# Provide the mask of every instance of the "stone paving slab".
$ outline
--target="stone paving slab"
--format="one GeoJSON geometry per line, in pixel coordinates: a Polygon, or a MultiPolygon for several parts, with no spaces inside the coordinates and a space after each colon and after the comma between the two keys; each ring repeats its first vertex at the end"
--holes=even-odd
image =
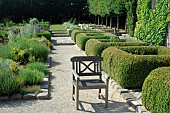
{"type": "MultiPolygon", "coordinates": [[[[112,89],[110,85],[109,92],[109,104],[108,109],[104,107],[105,103],[103,99],[98,99],[98,90],[84,90],[80,91],[80,110],[76,110],[75,105],[75,101],[72,101],[71,95],[72,91],[71,80],[72,80],[71,71],[71,65],[70,58],[77,55],[82,55],[83,53],[77,49],[75,45],[61,45],[59,46],[55,46],[53,51],[52,52],[51,57],[52,55],[51,70],[52,74],[51,79],[51,85],[50,89],[51,95],[51,99],[47,100],[31,100],[9,101],[0,101],[0,113],[53,113],[84,113],[88,112],[93,113],[128,113],[135,112],[135,110],[127,104],[127,101],[121,97],[121,96],[117,91],[112,89]]],[[[104,92],[101,93],[104,95],[104,92]]]]}

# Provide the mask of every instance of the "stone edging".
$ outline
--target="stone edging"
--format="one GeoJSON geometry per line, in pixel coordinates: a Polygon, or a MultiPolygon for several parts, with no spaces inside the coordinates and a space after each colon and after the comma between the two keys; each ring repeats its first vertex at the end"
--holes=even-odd
{"type": "MultiPolygon", "coordinates": [[[[146,110],[146,108],[140,103],[139,102],[138,100],[137,102],[137,97],[132,94],[132,91],[128,90],[129,89],[124,89],[115,82],[114,80],[110,79],[110,81],[112,88],[116,90],[127,102],[129,105],[133,107],[136,111],[136,112],[141,113],[150,113],[150,112],[146,110]]],[[[138,90],[137,88],[136,90],[138,90]]]]}
{"type": "MultiPolygon", "coordinates": [[[[0,101],[4,101],[17,100],[33,100],[37,99],[42,100],[49,99],[50,95],[49,89],[51,74],[47,74],[49,75],[45,75],[45,78],[44,76],[43,81],[41,85],[40,86],[40,93],[36,94],[32,93],[27,94],[23,94],[23,95],[19,93],[14,94],[11,96],[10,97],[6,96],[0,96],[0,101]]],[[[48,67],[51,67],[51,63],[52,57],[48,57],[48,61],[44,64],[48,67]]]]}

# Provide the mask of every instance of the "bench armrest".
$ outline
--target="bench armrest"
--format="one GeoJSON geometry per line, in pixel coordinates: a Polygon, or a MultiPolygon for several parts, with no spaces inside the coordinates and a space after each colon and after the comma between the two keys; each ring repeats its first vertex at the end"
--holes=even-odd
{"type": "Polygon", "coordinates": [[[110,79],[110,77],[106,72],[102,71],[102,75],[107,79],[110,79]]]}
{"type": "Polygon", "coordinates": [[[76,80],[78,80],[80,78],[78,74],[77,74],[75,70],[72,70],[72,73],[76,80]]]}

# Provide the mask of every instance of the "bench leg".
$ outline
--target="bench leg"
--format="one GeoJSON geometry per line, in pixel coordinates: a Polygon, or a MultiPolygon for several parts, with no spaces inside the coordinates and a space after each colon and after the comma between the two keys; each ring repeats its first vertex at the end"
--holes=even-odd
{"type": "Polygon", "coordinates": [[[105,107],[108,108],[108,91],[109,85],[108,87],[108,82],[107,80],[107,85],[105,91],[105,107]]]}
{"type": "Polygon", "coordinates": [[[77,86],[76,87],[76,108],[78,111],[79,107],[79,90],[77,86]]]}
{"type": "Polygon", "coordinates": [[[101,99],[101,89],[99,89],[99,91],[98,98],[101,99]]]}
{"type": "Polygon", "coordinates": [[[74,99],[75,93],[75,86],[73,84],[73,89],[72,96],[72,100],[76,100],[74,99]]]}

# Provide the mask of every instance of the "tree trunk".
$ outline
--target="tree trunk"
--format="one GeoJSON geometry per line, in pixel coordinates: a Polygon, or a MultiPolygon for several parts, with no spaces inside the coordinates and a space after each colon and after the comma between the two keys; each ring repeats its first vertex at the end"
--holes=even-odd
{"type": "Polygon", "coordinates": [[[119,16],[117,14],[117,33],[119,30],[119,16]]]}
{"type": "Polygon", "coordinates": [[[95,24],[97,24],[97,16],[94,16],[95,20],[95,24]]]}
{"type": "Polygon", "coordinates": [[[100,25],[100,17],[98,15],[98,25],[100,25]]]}
{"type": "Polygon", "coordinates": [[[106,16],[106,28],[107,26],[108,20],[108,16],[106,16]]]}
{"type": "Polygon", "coordinates": [[[103,27],[103,17],[101,17],[101,24],[103,27]]]}
{"type": "Polygon", "coordinates": [[[110,28],[112,28],[112,16],[110,16],[110,28]]]}

